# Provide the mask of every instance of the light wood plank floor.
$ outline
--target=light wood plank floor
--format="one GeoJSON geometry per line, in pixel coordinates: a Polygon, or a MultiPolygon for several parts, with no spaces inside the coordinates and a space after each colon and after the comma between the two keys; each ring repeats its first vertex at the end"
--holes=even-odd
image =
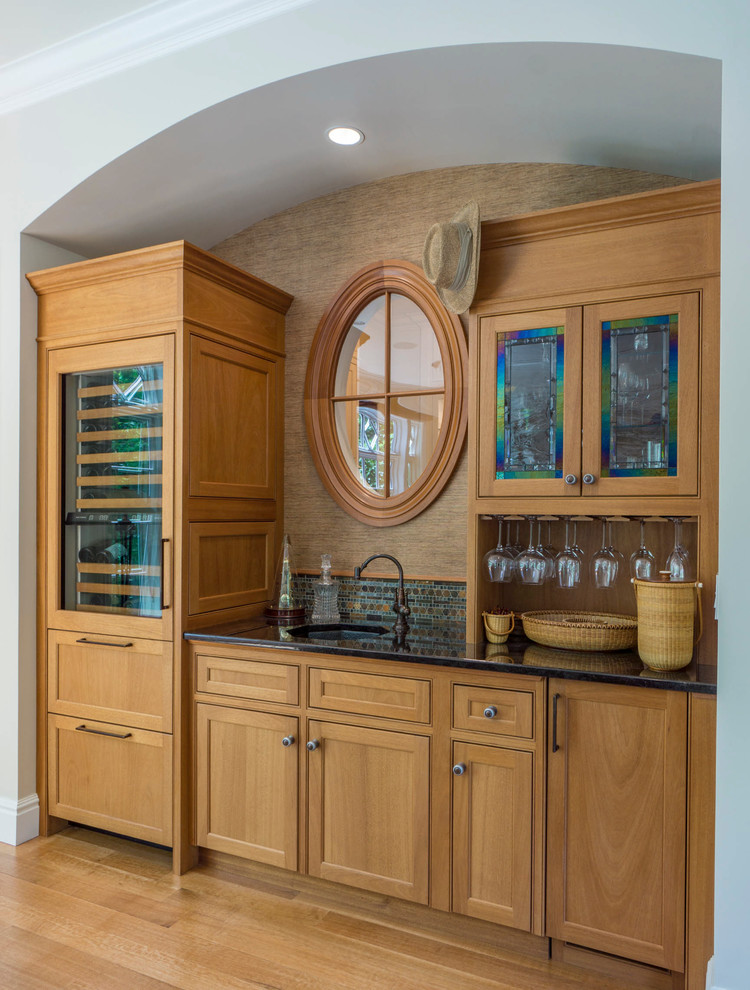
{"type": "Polygon", "coordinates": [[[495,943],[491,926],[478,926],[477,933],[467,938],[464,919],[456,919],[456,936],[437,933],[437,922],[444,923],[444,915],[324,883],[312,888],[310,881],[277,871],[253,876],[233,869],[229,862],[201,866],[182,877],[173,876],[168,852],[86,829],[72,827],[50,838],[36,839],[16,848],[0,844],[0,987],[4,990],[267,990],[575,990],[620,990],[631,986],[542,958],[529,958],[495,943]],[[373,907],[382,909],[376,921],[372,921],[373,907]]]}

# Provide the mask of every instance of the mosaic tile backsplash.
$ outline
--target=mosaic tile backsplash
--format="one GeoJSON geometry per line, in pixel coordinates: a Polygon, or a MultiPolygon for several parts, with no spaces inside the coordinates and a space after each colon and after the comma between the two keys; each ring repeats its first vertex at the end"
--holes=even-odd
{"type": "MultiPolygon", "coordinates": [[[[466,619],[466,583],[456,581],[414,580],[406,577],[404,584],[411,612],[410,621],[464,623],[466,619]]],[[[398,582],[394,579],[377,578],[357,580],[349,576],[336,576],[339,586],[339,609],[342,619],[380,622],[393,615],[392,609],[398,582]]],[[[313,588],[320,575],[314,574],[296,574],[294,580],[299,604],[306,608],[308,619],[312,614],[314,598],[313,588]]]]}

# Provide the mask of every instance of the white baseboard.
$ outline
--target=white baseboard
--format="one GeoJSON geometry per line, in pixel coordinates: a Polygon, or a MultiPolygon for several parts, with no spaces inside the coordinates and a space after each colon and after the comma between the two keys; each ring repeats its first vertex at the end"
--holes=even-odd
{"type": "Polygon", "coordinates": [[[39,799],[35,793],[17,801],[0,796],[0,842],[10,845],[19,845],[39,835],[39,799]]]}

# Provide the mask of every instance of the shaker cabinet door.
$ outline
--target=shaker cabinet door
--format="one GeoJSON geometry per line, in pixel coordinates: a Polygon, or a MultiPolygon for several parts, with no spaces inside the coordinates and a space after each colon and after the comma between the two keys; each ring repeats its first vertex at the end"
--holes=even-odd
{"type": "Polygon", "coordinates": [[[679,972],[684,968],[686,805],[686,693],[554,679],[550,681],[547,834],[547,936],[679,972]]]}
{"type": "Polygon", "coordinates": [[[580,493],[581,385],[581,339],[582,311],[579,307],[564,309],[480,318],[479,419],[479,496],[570,495],[580,493]]]}

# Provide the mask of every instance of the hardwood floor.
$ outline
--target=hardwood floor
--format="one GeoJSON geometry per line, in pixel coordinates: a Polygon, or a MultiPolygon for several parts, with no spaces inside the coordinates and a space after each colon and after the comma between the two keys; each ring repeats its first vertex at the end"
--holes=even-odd
{"type": "Polygon", "coordinates": [[[171,854],[164,850],[73,826],[56,835],[14,847],[0,845],[0,986],[5,990],[162,990],[465,990],[622,990],[630,985],[544,958],[531,958],[497,944],[494,927],[455,917],[446,935],[445,915],[402,902],[264,868],[244,873],[230,859],[213,860],[179,878],[171,873],[171,854]]]}

